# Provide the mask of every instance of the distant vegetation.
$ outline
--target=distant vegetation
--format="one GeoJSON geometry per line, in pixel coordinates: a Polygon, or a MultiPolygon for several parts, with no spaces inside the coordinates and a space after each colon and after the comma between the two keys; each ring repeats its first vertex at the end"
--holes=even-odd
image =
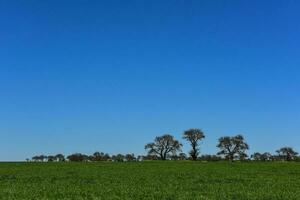
{"type": "Polygon", "coordinates": [[[167,134],[155,137],[154,141],[145,145],[145,150],[147,151],[147,155],[140,155],[136,156],[133,154],[122,154],[112,155],[102,152],[96,152],[92,155],[87,155],[80,153],[76,153],[66,156],[62,154],[52,155],[38,155],[31,158],[33,159],[26,159],[27,161],[42,162],[62,162],[66,161],[79,162],[88,162],[104,161],[125,162],[139,161],[152,160],[171,160],[216,161],[220,161],[225,160],[233,162],[234,161],[261,161],[265,162],[270,161],[300,161],[298,154],[292,147],[283,147],[276,151],[276,155],[268,152],[261,153],[257,152],[250,156],[247,154],[247,150],[249,150],[249,146],[242,135],[232,136],[226,136],[219,138],[217,146],[219,152],[215,155],[200,155],[200,142],[206,137],[201,129],[190,129],[185,131],[184,132],[182,138],[190,144],[191,148],[188,154],[183,153],[181,149],[183,145],[171,135],[167,134]]]}

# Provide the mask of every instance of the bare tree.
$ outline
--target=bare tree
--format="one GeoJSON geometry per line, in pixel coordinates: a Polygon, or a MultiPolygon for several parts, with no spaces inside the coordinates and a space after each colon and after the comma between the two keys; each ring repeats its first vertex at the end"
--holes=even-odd
{"type": "Polygon", "coordinates": [[[176,154],[177,151],[181,151],[182,144],[181,144],[172,136],[168,134],[165,134],[165,135],[157,137],[156,137],[154,142],[149,144],[145,145],[145,149],[147,150],[149,155],[155,155],[159,156],[161,160],[166,160],[168,156],[172,153],[172,154],[176,154]]]}
{"type": "Polygon", "coordinates": [[[222,137],[219,139],[219,143],[216,147],[220,148],[220,152],[218,152],[218,155],[224,155],[226,160],[232,161],[236,159],[244,160],[247,156],[246,151],[247,150],[249,149],[249,145],[244,141],[244,137],[241,135],[236,135],[238,136],[231,137],[225,136],[227,137],[222,137]]]}
{"type": "Polygon", "coordinates": [[[186,130],[183,134],[183,139],[186,139],[190,144],[192,148],[192,149],[189,153],[192,158],[192,160],[197,160],[197,156],[198,157],[200,152],[199,149],[199,141],[200,141],[205,138],[205,136],[201,129],[188,129],[190,130],[186,130]]]}

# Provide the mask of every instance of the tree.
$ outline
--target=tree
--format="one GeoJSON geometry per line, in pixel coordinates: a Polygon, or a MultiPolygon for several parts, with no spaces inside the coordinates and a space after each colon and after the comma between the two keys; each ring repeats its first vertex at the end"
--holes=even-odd
{"type": "Polygon", "coordinates": [[[47,155],[48,162],[52,162],[55,161],[55,156],[49,155],[48,157],[47,155]]]}
{"type": "Polygon", "coordinates": [[[88,161],[89,156],[88,156],[84,154],[78,153],[74,153],[76,154],[72,154],[67,157],[68,160],[73,162],[77,162],[88,161]]]}
{"type": "Polygon", "coordinates": [[[142,156],[142,160],[159,160],[159,157],[156,155],[149,155],[149,154],[145,156],[142,156]]]}
{"type": "Polygon", "coordinates": [[[184,153],[182,152],[178,154],[174,154],[170,156],[171,161],[172,160],[177,160],[175,161],[182,160],[186,160],[187,159],[187,155],[184,153]]]}
{"type": "Polygon", "coordinates": [[[136,156],[135,158],[134,154],[126,154],[125,156],[125,160],[130,162],[131,161],[136,161],[136,156]]]}
{"type": "Polygon", "coordinates": [[[232,161],[236,159],[244,160],[247,156],[246,152],[249,148],[248,144],[244,141],[244,137],[241,135],[236,135],[238,136],[231,137],[225,136],[227,137],[222,137],[219,139],[219,143],[216,147],[220,148],[220,152],[218,152],[218,155],[222,155],[225,156],[225,159],[232,161]]]}
{"type": "Polygon", "coordinates": [[[175,140],[174,137],[168,134],[164,134],[166,135],[156,137],[154,142],[145,145],[145,149],[147,150],[149,155],[157,155],[162,160],[166,160],[168,156],[172,153],[172,154],[176,154],[177,151],[181,151],[182,144],[179,143],[179,141],[175,140]]]}
{"type": "Polygon", "coordinates": [[[271,153],[267,152],[266,152],[262,154],[262,161],[269,161],[273,160],[273,157],[271,153]]]}
{"type": "Polygon", "coordinates": [[[39,161],[39,156],[33,156],[32,159],[32,161],[36,162],[39,161]]]}
{"type": "Polygon", "coordinates": [[[138,155],[136,159],[138,161],[143,161],[144,160],[144,156],[142,155],[138,155]]]}
{"type": "Polygon", "coordinates": [[[104,153],[105,152],[95,152],[92,157],[92,161],[106,161],[111,157],[109,155],[104,153]]]}
{"type": "Polygon", "coordinates": [[[258,152],[255,152],[252,156],[251,154],[251,158],[255,161],[261,161],[262,159],[262,154],[258,152]]]}
{"type": "Polygon", "coordinates": [[[271,153],[266,152],[261,154],[262,153],[256,152],[252,155],[251,154],[251,158],[255,161],[269,161],[273,159],[273,155],[272,157],[271,153]]]}
{"type": "Polygon", "coordinates": [[[291,161],[295,159],[295,158],[298,154],[298,152],[294,151],[293,148],[289,147],[284,147],[276,151],[277,152],[279,157],[286,161],[291,161]]]}
{"type": "Polygon", "coordinates": [[[220,161],[223,159],[219,156],[215,155],[203,155],[201,156],[200,156],[199,160],[204,161],[209,161],[207,162],[216,161],[220,161]]]}
{"type": "Polygon", "coordinates": [[[45,155],[40,155],[39,158],[41,162],[44,162],[47,158],[47,156],[45,155]]]}
{"type": "Polygon", "coordinates": [[[113,155],[112,158],[113,161],[118,162],[124,162],[125,156],[121,154],[116,154],[118,155],[113,155]]]}
{"type": "Polygon", "coordinates": [[[180,160],[186,160],[187,159],[187,155],[186,154],[182,152],[183,153],[179,153],[178,158],[180,160]]]}
{"type": "Polygon", "coordinates": [[[37,156],[32,157],[32,160],[36,162],[42,162],[48,157],[44,155],[39,155],[37,156]]]}
{"type": "Polygon", "coordinates": [[[175,161],[179,160],[179,156],[176,154],[172,154],[172,156],[171,154],[169,158],[172,160],[176,160],[175,161]]]}
{"type": "Polygon", "coordinates": [[[297,155],[294,159],[295,162],[300,162],[300,157],[298,156],[297,155]]]}
{"type": "Polygon", "coordinates": [[[183,139],[186,139],[190,144],[192,148],[192,149],[189,153],[192,158],[192,160],[197,160],[197,158],[199,154],[199,141],[200,141],[205,138],[205,136],[201,129],[190,129],[188,130],[186,130],[183,134],[183,139]]]}
{"type": "Polygon", "coordinates": [[[56,156],[55,154],[55,159],[56,161],[61,162],[65,161],[65,156],[62,154],[57,154],[56,156]]]}

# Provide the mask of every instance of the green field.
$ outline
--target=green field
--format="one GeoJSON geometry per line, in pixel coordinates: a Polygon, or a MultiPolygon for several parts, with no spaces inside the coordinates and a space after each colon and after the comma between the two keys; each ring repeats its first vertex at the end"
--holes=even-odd
{"type": "Polygon", "coordinates": [[[51,199],[68,199],[72,200],[81,199],[101,199],[105,200],[114,199],[152,199],[163,200],[188,199],[192,200],[197,199],[214,199],[218,200],[229,199],[243,200],[250,199],[266,199],[271,200],[296,199],[300,199],[300,163],[220,163],[182,162],[167,162],[154,162],[120,163],[105,162],[95,163],[0,163],[0,199],[7,200],[15,199],[19,200],[34,199],[42,200],[51,199]]]}

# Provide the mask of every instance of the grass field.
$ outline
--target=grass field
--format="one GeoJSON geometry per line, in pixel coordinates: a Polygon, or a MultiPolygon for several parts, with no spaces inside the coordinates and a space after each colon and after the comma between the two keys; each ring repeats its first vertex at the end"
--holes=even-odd
{"type": "Polygon", "coordinates": [[[149,162],[127,163],[117,163],[102,162],[98,163],[0,163],[0,199],[7,200],[15,199],[19,200],[36,199],[40,200],[53,199],[101,199],[105,200],[114,199],[151,199],[164,200],[187,199],[214,199],[219,200],[228,199],[232,200],[263,199],[273,200],[296,199],[300,199],[300,163],[212,163],[190,162],[149,162]]]}

